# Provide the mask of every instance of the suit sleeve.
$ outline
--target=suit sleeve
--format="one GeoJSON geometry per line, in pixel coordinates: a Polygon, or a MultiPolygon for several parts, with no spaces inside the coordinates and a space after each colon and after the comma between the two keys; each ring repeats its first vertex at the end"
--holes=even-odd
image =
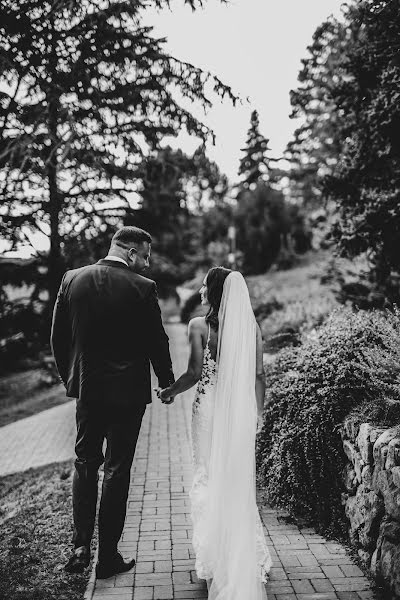
{"type": "Polygon", "coordinates": [[[150,292],[146,298],[147,324],[147,330],[149,333],[148,344],[150,360],[161,387],[164,388],[169,386],[175,381],[172,366],[170,354],[168,337],[164,329],[162,322],[161,313],[158,300],[156,284],[154,282],[151,286],[150,292]]]}
{"type": "Polygon", "coordinates": [[[63,383],[67,385],[69,363],[70,341],[70,328],[68,308],[63,292],[65,278],[65,274],[60,286],[53,312],[50,342],[52,351],[54,356],[58,372],[63,383]]]}

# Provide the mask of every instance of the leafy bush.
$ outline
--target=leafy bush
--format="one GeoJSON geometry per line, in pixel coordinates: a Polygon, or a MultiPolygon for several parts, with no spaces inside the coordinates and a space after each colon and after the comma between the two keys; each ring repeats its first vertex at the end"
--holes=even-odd
{"type": "Polygon", "coordinates": [[[271,297],[268,301],[261,304],[257,306],[254,310],[254,314],[257,320],[259,321],[264,319],[271,315],[274,312],[283,308],[283,304],[278,301],[275,297],[271,297]]]}
{"type": "Polygon", "coordinates": [[[336,306],[335,302],[330,296],[310,298],[307,302],[303,301],[290,302],[281,310],[276,311],[262,321],[261,326],[264,342],[264,347],[266,351],[273,351],[285,345],[297,344],[300,335],[323,323],[324,319],[333,311],[336,306]]]}
{"type": "Polygon", "coordinates": [[[264,427],[257,443],[257,456],[260,482],[270,502],[312,522],[323,531],[344,534],[348,527],[341,503],[341,494],[343,490],[342,471],[346,462],[339,430],[344,418],[352,411],[363,406],[364,414],[366,402],[372,407],[371,415],[376,413],[379,404],[381,416],[391,414],[391,418],[398,418],[400,411],[400,313],[356,312],[343,308],[333,312],[325,324],[304,337],[300,347],[282,350],[267,368],[267,398],[264,427]]]}
{"type": "Polygon", "coordinates": [[[350,261],[342,258],[333,257],[328,261],[326,270],[321,279],[321,283],[329,283],[332,288],[336,298],[342,304],[351,304],[353,307],[367,310],[387,308],[391,305],[388,304],[384,294],[378,288],[373,279],[370,266],[367,255],[365,254],[350,261]]]}
{"type": "Polygon", "coordinates": [[[334,296],[330,288],[321,282],[321,278],[327,269],[327,261],[330,257],[330,253],[325,251],[321,252],[311,252],[305,256],[301,257],[299,265],[289,270],[271,270],[264,275],[252,276],[246,278],[254,310],[260,304],[267,303],[273,300],[277,301],[284,306],[290,303],[301,301],[306,304],[312,301],[318,301],[322,298],[328,298],[334,303],[334,296]]]}
{"type": "Polygon", "coordinates": [[[43,307],[39,301],[26,303],[25,301],[18,301],[10,302],[3,296],[0,300],[0,374],[17,369],[24,361],[27,358],[36,356],[47,340],[45,334],[43,307]]]}

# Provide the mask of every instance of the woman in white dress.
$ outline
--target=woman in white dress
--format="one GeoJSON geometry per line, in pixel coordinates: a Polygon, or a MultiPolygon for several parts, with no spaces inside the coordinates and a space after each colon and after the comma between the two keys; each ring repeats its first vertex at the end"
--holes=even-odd
{"type": "Polygon", "coordinates": [[[198,383],[192,409],[192,430],[194,477],[190,493],[193,528],[193,545],[196,555],[196,571],[199,578],[207,580],[210,600],[266,600],[265,584],[271,565],[271,559],[267,546],[256,502],[255,463],[255,439],[258,425],[262,420],[265,385],[262,355],[262,336],[253,314],[245,280],[241,273],[220,267],[214,267],[207,273],[200,291],[203,304],[209,306],[206,317],[198,317],[191,320],[188,327],[190,354],[187,370],[175,383],[159,393],[162,402],[169,403],[178,395],[198,383]]]}

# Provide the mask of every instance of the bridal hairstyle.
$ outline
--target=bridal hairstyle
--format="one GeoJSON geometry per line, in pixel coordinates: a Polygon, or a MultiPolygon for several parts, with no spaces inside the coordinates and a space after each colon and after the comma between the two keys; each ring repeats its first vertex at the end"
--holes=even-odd
{"type": "Polygon", "coordinates": [[[214,267],[209,270],[206,277],[207,297],[210,307],[206,316],[206,322],[208,323],[217,331],[219,326],[218,315],[222,297],[224,284],[225,280],[232,270],[218,266],[219,267],[214,267]]]}
{"type": "Polygon", "coordinates": [[[133,226],[124,226],[118,230],[114,235],[111,241],[111,245],[116,245],[124,248],[128,248],[135,244],[140,244],[144,242],[152,243],[151,235],[146,231],[137,227],[133,226]]]}

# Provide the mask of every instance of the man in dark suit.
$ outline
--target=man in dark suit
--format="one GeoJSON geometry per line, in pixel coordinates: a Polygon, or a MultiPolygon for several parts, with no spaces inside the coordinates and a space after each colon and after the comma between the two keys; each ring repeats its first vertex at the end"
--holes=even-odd
{"type": "Polygon", "coordinates": [[[132,462],[145,408],[151,401],[150,361],[158,378],[160,388],[168,387],[174,380],[167,336],[162,324],[155,282],[139,274],[150,264],[151,238],[148,233],[135,227],[123,227],[114,234],[108,256],[95,264],[65,272],[54,309],[51,337],[51,344],[59,373],[69,396],[77,399],[76,410],[77,436],[75,449],[76,456],[73,486],[74,552],[65,567],[68,572],[81,572],[90,562],[90,544],[94,528],[96,510],[98,469],[104,461],[104,477],[99,512],[99,558],[96,566],[97,578],[105,578],[128,570],[136,564],[133,558],[126,563],[116,549],[124,526],[132,462]],[[107,439],[107,449],[103,457],[103,440],[107,439]]]}

